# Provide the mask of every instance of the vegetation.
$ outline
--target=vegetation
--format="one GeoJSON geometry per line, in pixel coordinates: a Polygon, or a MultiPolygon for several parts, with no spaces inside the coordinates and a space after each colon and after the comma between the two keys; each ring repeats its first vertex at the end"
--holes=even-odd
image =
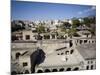
{"type": "MultiPolygon", "coordinates": [[[[89,27],[90,28],[89,31],[93,34],[91,35],[95,35],[96,31],[95,27],[96,28],[95,24],[96,24],[95,20],[96,22],[96,18],[94,17],[86,17],[81,19],[83,20],[80,22],[80,20],[76,18],[73,18],[72,21],[72,25],[68,22],[62,22],[62,25],[61,26],[57,26],[56,25],[57,29],[61,29],[61,32],[64,32],[66,34],[67,32],[70,37],[71,37],[75,34],[76,34],[77,31],[76,28],[81,25],[85,25],[89,27]]],[[[19,22],[17,23],[14,21],[11,22],[11,30],[12,32],[25,29],[25,25],[23,21],[19,20],[21,21],[17,21],[19,22]]],[[[36,29],[37,33],[42,34],[40,33],[50,32],[50,29],[45,27],[45,25],[44,27],[45,23],[41,23],[37,26],[39,27],[36,27],[36,29]]],[[[53,21],[50,23],[53,24],[53,21]]],[[[57,34],[58,36],[58,33],[57,34]]]]}
{"type": "Polygon", "coordinates": [[[68,22],[63,22],[63,26],[66,28],[70,28],[71,26],[72,25],[68,22]]]}
{"type": "Polygon", "coordinates": [[[86,26],[91,27],[91,24],[96,24],[96,18],[94,17],[87,17],[83,18],[83,24],[88,25],[86,26]]]}
{"type": "Polygon", "coordinates": [[[68,33],[67,32],[66,28],[67,29],[70,29],[71,25],[71,24],[67,22],[63,22],[63,23],[60,27],[62,32],[68,33]]]}
{"type": "Polygon", "coordinates": [[[73,18],[72,21],[72,28],[75,28],[79,26],[80,24],[81,26],[81,22],[76,18],[73,18]]]}
{"type": "Polygon", "coordinates": [[[74,28],[70,28],[72,29],[68,30],[68,36],[72,38],[72,36],[78,31],[74,28]]]}
{"type": "Polygon", "coordinates": [[[61,31],[61,32],[65,32],[66,34],[66,27],[62,25],[61,27],[60,25],[61,31]]]}
{"type": "Polygon", "coordinates": [[[91,32],[92,36],[96,35],[96,18],[94,17],[86,17],[84,18],[83,19],[83,24],[84,24],[90,28],[89,31],[91,32]]]}
{"type": "Polygon", "coordinates": [[[96,34],[96,28],[92,29],[89,29],[90,33],[91,31],[92,36],[95,36],[96,34]]]}
{"type": "Polygon", "coordinates": [[[42,25],[41,25],[36,28],[36,29],[38,33],[45,33],[45,27],[42,25]]]}
{"type": "Polygon", "coordinates": [[[12,32],[25,29],[25,25],[23,21],[19,21],[19,23],[15,23],[14,21],[12,22],[11,23],[11,32],[12,32]]]}
{"type": "Polygon", "coordinates": [[[77,33],[74,33],[73,36],[75,37],[79,37],[81,36],[77,33]]]}

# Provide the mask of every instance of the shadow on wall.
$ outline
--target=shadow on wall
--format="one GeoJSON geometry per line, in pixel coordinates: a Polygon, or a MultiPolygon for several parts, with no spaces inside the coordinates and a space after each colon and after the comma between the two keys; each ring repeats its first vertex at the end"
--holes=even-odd
{"type": "Polygon", "coordinates": [[[35,66],[40,64],[44,62],[45,58],[45,52],[41,49],[38,48],[35,52],[34,51],[30,57],[31,59],[31,72],[34,73],[35,71],[35,66]]]}

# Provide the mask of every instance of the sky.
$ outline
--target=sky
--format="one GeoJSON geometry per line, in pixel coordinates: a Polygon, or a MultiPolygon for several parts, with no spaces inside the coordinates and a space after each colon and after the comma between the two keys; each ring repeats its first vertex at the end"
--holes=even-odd
{"type": "Polygon", "coordinates": [[[51,3],[37,2],[33,2],[17,1],[12,1],[11,4],[11,19],[14,20],[32,20],[30,21],[35,20],[49,20],[64,19],[70,19],[74,17],[78,18],[83,17],[92,16],[90,15],[95,16],[96,14],[96,7],[91,5],[81,5],[65,4],[51,3]]]}

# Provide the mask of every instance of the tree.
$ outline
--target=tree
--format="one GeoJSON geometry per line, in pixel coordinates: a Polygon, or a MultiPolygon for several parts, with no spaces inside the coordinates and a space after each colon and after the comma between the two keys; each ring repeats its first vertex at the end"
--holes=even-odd
{"type": "Polygon", "coordinates": [[[73,35],[77,32],[76,28],[72,28],[70,29],[69,29],[67,33],[68,33],[68,36],[72,38],[73,35]]]}
{"type": "Polygon", "coordinates": [[[95,28],[93,29],[89,29],[90,33],[91,31],[92,36],[95,36],[96,34],[96,29],[95,28]]]}
{"type": "Polygon", "coordinates": [[[61,31],[66,33],[68,31],[65,29],[70,29],[71,25],[71,24],[67,22],[63,22],[63,24],[59,27],[61,30],[61,31]]]}
{"type": "Polygon", "coordinates": [[[61,32],[65,32],[66,34],[66,27],[63,25],[60,26],[61,32]]]}
{"type": "Polygon", "coordinates": [[[18,23],[15,23],[15,21],[12,21],[11,24],[11,30],[12,32],[25,29],[25,25],[23,21],[18,21],[18,23]]]}
{"type": "Polygon", "coordinates": [[[96,25],[95,27],[96,23],[96,19],[94,15],[93,17],[87,17],[83,18],[83,24],[84,24],[90,28],[89,31],[91,32],[92,36],[95,36],[96,34],[96,25]]]}
{"type": "Polygon", "coordinates": [[[45,33],[45,27],[42,25],[41,25],[36,28],[36,29],[38,33],[45,33]]]}
{"type": "Polygon", "coordinates": [[[86,17],[84,18],[83,19],[83,24],[88,25],[86,26],[91,27],[91,24],[95,24],[96,22],[96,18],[94,17],[86,17]]]}
{"type": "Polygon", "coordinates": [[[79,20],[75,18],[73,18],[72,21],[72,28],[76,28],[77,27],[81,24],[79,20]]]}
{"type": "Polygon", "coordinates": [[[63,22],[63,26],[66,28],[70,28],[71,26],[72,25],[68,22],[63,22]]]}

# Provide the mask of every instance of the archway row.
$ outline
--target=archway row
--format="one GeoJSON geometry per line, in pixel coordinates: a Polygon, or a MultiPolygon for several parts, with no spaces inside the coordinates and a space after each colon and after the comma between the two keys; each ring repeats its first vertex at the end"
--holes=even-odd
{"type": "Polygon", "coordinates": [[[58,55],[69,55],[74,53],[74,49],[69,50],[71,51],[67,51],[56,54],[58,55]]]}
{"type": "Polygon", "coordinates": [[[75,71],[79,70],[79,67],[76,67],[73,69],[69,67],[70,68],[64,69],[66,68],[61,68],[59,69],[55,68],[51,70],[52,69],[48,69],[42,70],[40,69],[36,72],[39,73],[47,72],[45,73],[50,72],[57,72],[70,71],[75,71]]]}
{"type": "Polygon", "coordinates": [[[76,40],[76,44],[87,44],[92,43],[96,43],[96,40],[92,40],[83,39],[79,40],[76,40]]]}

